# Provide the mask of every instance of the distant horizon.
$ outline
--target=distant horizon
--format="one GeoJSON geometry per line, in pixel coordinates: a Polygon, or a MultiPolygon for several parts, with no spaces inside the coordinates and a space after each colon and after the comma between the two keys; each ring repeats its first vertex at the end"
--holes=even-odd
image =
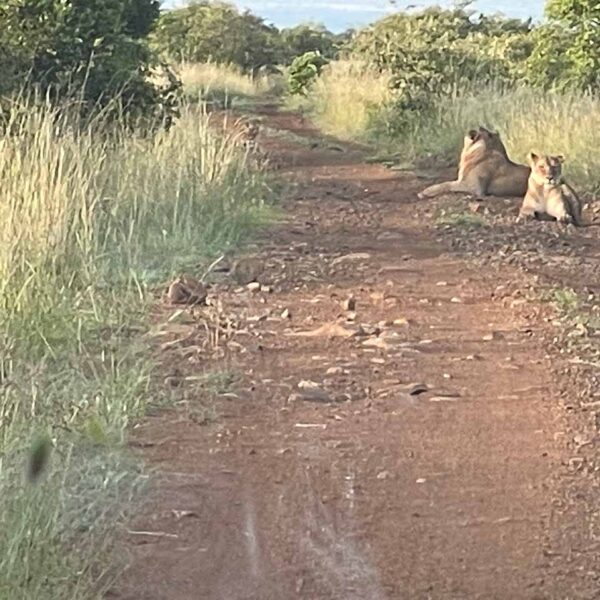
{"type": "MultiPolygon", "coordinates": [[[[359,28],[400,10],[414,9],[418,10],[437,5],[448,9],[456,3],[452,0],[441,0],[437,2],[431,2],[415,0],[373,0],[366,2],[359,0],[302,0],[291,6],[288,0],[229,0],[242,9],[247,9],[280,28],[289,27],[303,23],[310,22],[323,24],[330,30],[337,33],[352,28],[359,28]]],[[[468,8],[477,13],[492,14],[501,13],[509,17],[538,20],[542,15],[545,2],[541,0],[524,0],[518,3],[510,0],[476,0],[468,8]]],[[[188,4],[187,0],[165,0],[162,8],[174,8],[188,4]]]]}

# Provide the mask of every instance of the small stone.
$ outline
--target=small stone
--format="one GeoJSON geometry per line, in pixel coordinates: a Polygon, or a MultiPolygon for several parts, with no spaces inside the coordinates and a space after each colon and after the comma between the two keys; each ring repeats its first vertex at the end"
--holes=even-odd
{"type": "Polygon", "coordinates": [[[390,345],[386,341],[380,337],[370,337],[363,342],[363,346],[368,347],[375,348],[379,348],[383,350],[387,350],[390,349],[390,345]]]}
{"type": "Polygon", "coordinates": [[[261,284],[257,282],[252,282],[248,284],[247,283],[247,288],[249,291],[254,293],[260,291],[261,289],[261,284]]]}
{"type": "Polygon", "coordinates": [[[483,341],[490,341],[503,339],[503,335],[499,332],[493,332],[482,337],[483,341]]]}
{"type": "Polygon", "coordinates": [[[398,326],[404,326],[408,325],[408,320],[405,318],[398,318],[393,321],[393,325],[398,326]]]}
{"type": "Polygon", "coordinates": [[[457,297],[452,297],[450,301],[452,303],[462,303],[462,299],[461,299],[457,297]]]}
{"type": "Polygon", "coordinates": [[[444,281],[440,281],[436,283],[436,286],[440,287],[444,287],[448,285],[448,282],[444,281]]]}
{"type": "Polygon", "coordinates": [[[261,292],[268,294],[272,293],[273,290],[272,287],[271,287],[267,285],[261,285],[261,292]]]}
{"type": "Polygon", "coordinates": [[[332,266],[336,266],[336,265],[346,261],[355,261],[368,260],[372,257],[369,253],[363,252],[353,253],[341,256],[337,258],[332,261],[332,266]]]}
{"type": "Polygon", "coordinates": [[[356,309],[356,302],[355,297],[351,296],[343,302],[342,306],[345,311],[355,311],[356,309]]]}
{"type": "Polygon", "coordinates": [[[326,372],[327,375],[340,375],[344,373],[344,369],[340,367],[330,367],[326,372]]]}
{"type": "Polygon", "coordinates": [[[416,480],[417,485],[418,484],[422,484],[426,482],[427,480],[424,478],[420,478],[416,480]]]}
{"type": "Polygon", "coordinates": [[[377,474],[377,479],[380,480],[384,480],[389,478],[390,477],[390,473],[387,471],[382,471],[377,474]]]}
{"type": "Polygon", "coordinates": [[[289,319],[291,318],[291,314],[289,309],[287,308],[282,311],[281,316],[282,319],[289,319]]]}
{"type": "Polygon", "coordinates": [[[296,394],[292,394],[289,399],[289,401],[298,401],[296,400],[315,402],[320,402],[324,403],[331,402],[331,398],[327,392],[320,387],[315,382],[309,381],[301,381],[298,385],[300,392],[296,394]]]}

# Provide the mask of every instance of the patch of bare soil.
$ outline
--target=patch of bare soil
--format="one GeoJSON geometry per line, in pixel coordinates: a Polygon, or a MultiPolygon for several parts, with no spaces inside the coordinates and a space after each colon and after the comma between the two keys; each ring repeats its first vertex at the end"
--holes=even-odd
{"type": "MultiPolygon", "coordinates": [[[[358,148],[299,143],[281,133],[260,142],[277,160],[286,185],[283,195],[284,219],[258,242],[247,265],[221,265],[213,274],[205,304],[184,310],[166,303],[157,308],[155,339],[165,367],[165,387],[179,399],[178,408],[159,411],[135,427],[132,442],[157,472],[151,499],[122,538],[131,564],[110,595],[123,600],[255,600],[497,599],[596,598],[600,592],[593,566],[596,549],[595,479],[595,412],[574,398],[577,386],[590,396],[589,370],[573,368],[557,377],[564,365],[550,343],[553,338],[551,307],[536,301],[537,288],[549,277],[593,285],[597,280],[598,235],[593,228],[566,234],[546,225],[518,228],[509,223],[514,206],[491,200],[478,207],[506,220],[472,227],[438,225],[438,210],[471,210],[466,199],[417,200],[417,192],[427,184],[409,172],[393,172],[366,162],[358,148]],[[225,370],[231,377],[208,384],[207,373],[225,370]]],[[[273,130],[314,138],[315,132],[295,115],[267,112],[264,122],[273,130]]]]}

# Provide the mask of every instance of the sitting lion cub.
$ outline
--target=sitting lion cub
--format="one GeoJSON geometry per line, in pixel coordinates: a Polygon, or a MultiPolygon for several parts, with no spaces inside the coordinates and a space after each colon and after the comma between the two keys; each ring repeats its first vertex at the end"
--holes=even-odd
{"type": "Polygon", "coordinates": [[[455,192],[471,194],[478,198],[488,195],[503,197],[522,196],[527,192],[527,182],[530,172],[529,167],[512,162],[509,158],[505,147],[498,133],[489,131],[482,126],[478,129],[469,131],[465,137],[460,159],[458,177],[456,181],[451,181],[429,186],[418,195],[421,199],[434,197],[441,194],[455,192]]]}
{"type": "Polygon", "coordinates": [[[532,152],[528,156],[531,167],[531,173],[528,184],[528,189],[523,201],[517,220],[519,222],[529,218],[533,218],[538,214],[545,214],[555,218],[559,222],[569,224],[581,225],[582,203],[573,189],[562,178],[562,166],[565,158],[561,155],[538,155],[532,152]]]}

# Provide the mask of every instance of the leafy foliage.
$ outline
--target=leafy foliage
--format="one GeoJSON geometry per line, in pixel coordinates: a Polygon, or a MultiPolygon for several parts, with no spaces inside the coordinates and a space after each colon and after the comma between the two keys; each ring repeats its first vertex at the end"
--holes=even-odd
{"type": "Polygon", "coordinates": [[[353,53],[391,75],[390,83],[394,93],[392,111],[397,117],[394,127],[398,130],[405,128],[412,114],[429,109],[437,96],[450,94],[458,86],[476,82],[481,85],[492,82],[515,82],[525,70],[525,62],[531,53],[533,44],[530,38],[531,23],[518,20],[483,16],[473,19],[471,14],[462,8],[447,10],[433,8],[417,13],[399,12],[358,33],[353,42],[353,53]]]}
{"type": "Polygon", "coordinates": [[[315,51],[329,59],[335,58],[341,48],[349,38],[349,33],[335,35],[322,25],[304,24],[280,30],[274,26],[266,24],[264,20],[248,11],[242,12],[232,3],[201,0],[180,8],[164,12],[159,19],[152,37],[153,45],[166,59],[179,62],[212,62],[235,65],[247,72],[268,71],[281,64],[288,65],[298,56],[315,51]]]}
{"type": "Polygon", "coordinates": [[[275,27],[265,24],[263,20],[247,11],[240,13],[235,6],[222,2],[211,2],[203,0],[191,5],[164,13],[160,18],[153,36],[153,44],[166,58],[186,62],[206,62],[231,63],[251,71],[277,62],[279,51],[279,32],[275,27]]]}
{"type": "Polygon", "coordinates": [[[322,56],[318,51],[311,51],[295,58],[289,69],[288,80],[289,90],[292,95],[305,95],[309,86],[318,76],[323,68],[329,61],[322,56]]]}
{"type": "Polygon", "coordinates": [[[113,105],[116,97],[120,99],[120,110],[136,115],[147,115],[157,108],[171,108],[166,98],[173,89],[170,84],[164,91],[147,81],[155,62],[145,40],[159,14],[159,0],[5,0],[0,6],[0,68],[5,75],[0,83],[0,93],[9,94],[21,89],[25,83],[33,85],[40,93],[55,100],[74,95],[86,111],[113,105]]]}
{"type": "Polygon", "coordinates": [[[549,0],[546,10],[549,22],[536,31],[537,42],[529,65],[531,78],[535,83],[555,85],[561,87],[595,88],[600,82],[600,3],[594,0],[549,0]]]}
{"type": "Polygon", "coordinates": [[[305,54],[308,52],[318,52],[326,59],[331,60],[337,57],[340,48],[345,42],[347,38],[346,34],[335,35],[322,25],[302,24],[292,28],[282,29],[280,33],[280,42],[282,49],[282,57],[284,64],[290,64],[294,58],[305,54]]]}

